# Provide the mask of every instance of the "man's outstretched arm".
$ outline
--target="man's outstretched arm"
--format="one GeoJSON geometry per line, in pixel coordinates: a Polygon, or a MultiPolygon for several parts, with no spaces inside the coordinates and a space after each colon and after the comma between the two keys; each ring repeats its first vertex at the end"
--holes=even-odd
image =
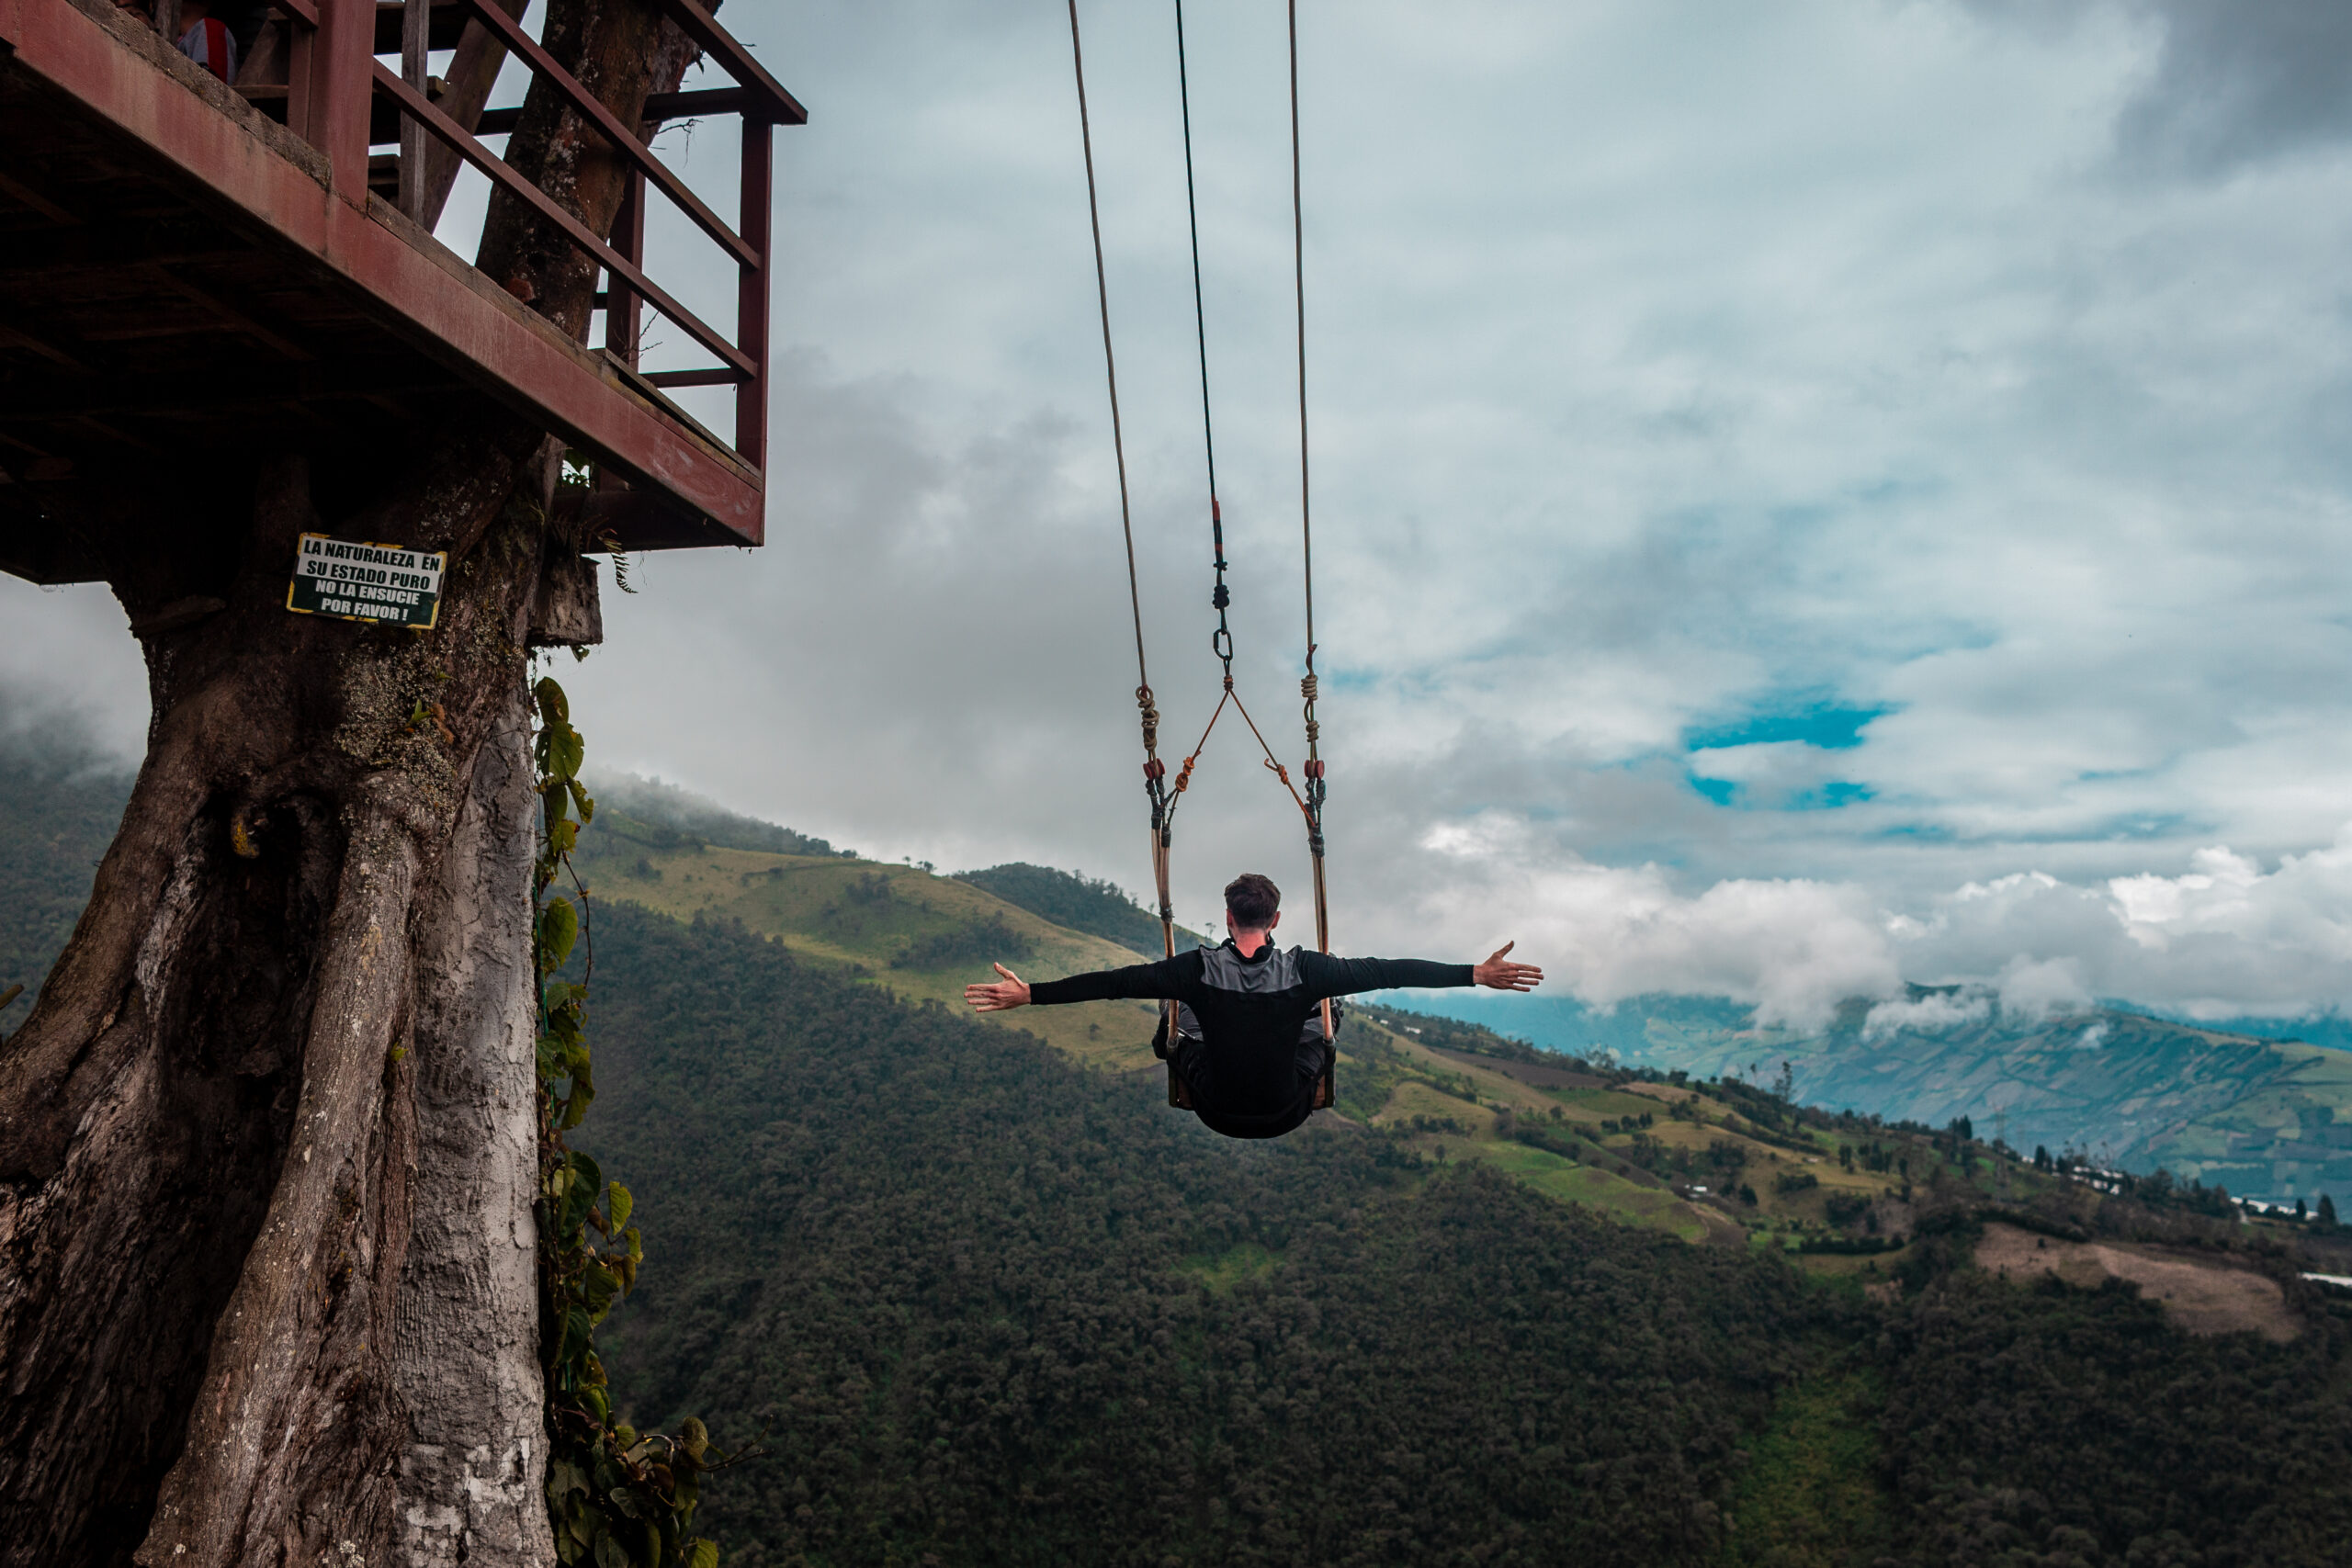
{"type": "Polygon", "coordinates": [[[1438,988],[1476,986],[1519,992],[1532,990],[1544,978],[1540,967],[1509,961],[1507,956],[1516,944],[1508,943],[1480,964],[1443,964],[1422,960],[1345,959],[1313,952],[1302,953],[1302,973],[1310,991],[1318,998],[1391,988],[1438,988]]]}
{"type": "Polygon", "coordinates": [[[1029,1005],[1056,1005],[1093,1000],[1126,998],[1164,999],[1178,997],[1181,978],[1177,969],[1190,954],[1154,963],[1089,973],[1031,986],[1001,964],[992,965],[1001,979],[994,983],[978,983],[966,987],[965,1000],[979,1011],[1001,1010],[1029,1005]]]}

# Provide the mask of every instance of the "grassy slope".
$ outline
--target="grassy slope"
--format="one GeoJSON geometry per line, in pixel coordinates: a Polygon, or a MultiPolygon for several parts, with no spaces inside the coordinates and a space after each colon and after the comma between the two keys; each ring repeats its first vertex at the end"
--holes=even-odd
{"type": "MultiPolygon", "coordinates": [[[[608,814],[582,836],[578,864],[594,896],[630,902],[674,918],[735,919],[808,958],[863,969],[868,981],[912,999],[959,1003],[966,983],[993,977],[985,958],[895,968],[891,962],[912,943],[1000,921],[1017,937],[1010,964],[1029,979],[1043,979],[1138,962],[1135,953],[1109,941],[1064,930],[964,882],[915,870],[839,856],[799,856],[668,843],[619,814],[608,814]]],[[[1024,1030],[1088,1065],[1116,1070],[1148,1067],[1156,1011],[1150,1004],[1105,1002],[994,1016],[990,1021],[1024,1030]]]]}
{"type": "MultiPolygon", "coordinates": [[[[1544,1195],[1690,1240],[1745,1246],[1749,1236],[1792,1243],[1799,1229],[1826,1229],[1825,1203],[1836,1192],[1880,1200],[1894,1179],[1840,1169],[1834,1138],[1809,1133],[1810,1155],[1776,1147],[1731,1129],[1732,1109],[1694,1089],[1635,1084],[1618,1089],[1544,1087],[1515,1077],[1513,1062],[1442,1048],[1497,1041],[1484,1031],[1442,1032],[1428,1044],[1384,1010],[1358,1010],[1342,1031],[1339,1111],[1351,1119],[1408,1133],[1411,1145],[1431,1156],[1481,1161],[1544,1195]],[[1757,1206],[1686,1200],[1645,1170],[1617,1168],[1634,1141],[1628,1133],[1603,1133],[1600,1123],[1652,1112],[1650,1138],[1702,1155],[1713,1142],[1743,1149],[1757,1206]],[[1512,1124],[1551,1124],[1581,1138],[1592,1152],[1578,1158],[1529,1146],[1510,1135],[1512,1124]],[[1816,1176],[1819,1189],[1786,1196],[1772,1190],[1772,1175],[1800,1169],[1816,1176]],[[1666,1113],[1683,1102],[1688,1121],[1666,1113]]],[[[1012,936],[1012,967],[1033,980],[1136,962],[1134,953],[1107,940],[1065,930],[963,879],[836,855],[787,855],[704,846],[692,837],[608,811],[582,839],[579,864],[593,894],[681,919],[737,920],[804,957],[850,969],[867,983],[910,998],[958,1006],[965,984],[989,976],[985,944],[953,961],[897,967],[892,962],[918,942],[957,947],[957,934],[997,930],[1012,936]]],[[[1157,1014],[1148,1003],[1107,1002],[987,1016],[989,1023],[1034,1034],[1074,1060],[1102,1071],[1155,1070],[1148,1046],[1157,1014]]],[[[1859,1268],[1850,1258],[1807,1258],[1807,1266],[1830,1273],[1859,1268]]],[[[1923,1182],[1938,1162],[1921,1147],[1913,1168],[1923,1182]]]]}
{"type": "MultiPolygon", "coordinates": [[[[1012,964],[1025,978],[1039,979],[1136,962],[1136,953],[1103,939],[1064,930],[964,880],[845,857],[782,855],[702,846],[619,813],[605,813],[582,840],[581,870],[594,897],[628,902],[674,918],[733,919],[808,958],[861,970],[866,982],[913,999],[959,1004],[964,985],[990,976],[984,958],[905,968],[891,964],[910,944],[1001,922],[1031,952],[1012,964]]],[[[1433,1130],[1412,1140],[1427,1152],[1486,1160],[1540,1191],[1694,1240],[1730,1227],[1672,1194],[1519,1145],[1498,1132],[1497,1111],[1543,1117],[1557,1105],[1565,1115],[1590,1121],[1650,1102],[1622,1095],[1545,1092],[1484,1066],[1467,1065],[1358,1015],[1342,1032],[1340,1111],[1385,1125],[1451,1117],[1465,1131],[1433,1130]]],[[[1154,1069],[1148,1043],[1157,1018],[1151,1004],[1107,1002],[989,1016],[988,1022],[1033,1033],[1076,1061],[1111,1072],[1154,1069]]]]}

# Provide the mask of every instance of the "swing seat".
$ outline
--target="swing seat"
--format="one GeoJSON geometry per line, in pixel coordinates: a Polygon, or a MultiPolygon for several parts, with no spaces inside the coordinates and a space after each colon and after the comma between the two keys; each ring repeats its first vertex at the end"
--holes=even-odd
{"type": "MultiPolygon", "coordinates": [[[[1166,1063],[1168,1104],[1174,1109],[1196,1110],[1190,1086],[1175,1064],[1174,1055],[1180,1040],[1198,1037],[1180,1032],[1175,1043],[1170,1039],[1170,1021],[1173,1010],[1162,1008],[1160,1021],[1150,1045],[1155,1057],[1166,1063]]],[[[1335,1102],[1336,1047],[1327,1043],[1323,1071],[1318,1080],[1312,1103],[1314,1110],[1330,1109],[1335,1102]]],[[[1319,1012],[1310,1017],[1302,1034],[1302,1041],[1323,1037],[1319,1012]]],[[[1344,1021],[1345,1009],[1341,1001],[1334,998],[1330,1003],[1334,1038],[1344,1021]]]]}

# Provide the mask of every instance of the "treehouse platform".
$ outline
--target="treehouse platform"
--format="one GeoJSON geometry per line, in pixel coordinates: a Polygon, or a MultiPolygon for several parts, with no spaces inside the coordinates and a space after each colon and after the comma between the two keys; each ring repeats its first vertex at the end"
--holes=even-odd
{"type": "Polygon", "coordinates": [[[197,465],[292,432],[306,449],[375,462],[398,448],[400,433],[475,405],[515,413],[560,435],[594,468],[594,489],[581,498],[595,536],[629,549],[763,543],[771,129],[806,121],[805,110],[694,0],[644,0],[670,17],[735,86],[656,96],[640,125],[623,128],[516,20],[524,0],[280,0],[232,85],[181,55],[151,18],[103,0],[0,0],[0,569],[44,583],[96,575],[40,503],[47,489],[139,467],[197,465]],[[602,268],[600,345],[579,343],[433,236],[460,161],[557,223],[602,268]],[[504,163],[483,141],[512,130],[521,111],[482,106],[505,61],[522,62],[628,160],[632,192],[610,237],[597,235],[504,163]],[[644,271],[642,243],[649,192],[658,192],[710,238],[738,272],[733,330],[715,329],[644,271]],[[732,225],[718,217],[647,146],[663,119],[741,118],[741,208],[732,225]],[[641,310],[650,308],[714,363],[650,372],[639,367],[641,310]],[[712,431],[668,394],[684,386],[732,389],[732,437],[712,431]]]}

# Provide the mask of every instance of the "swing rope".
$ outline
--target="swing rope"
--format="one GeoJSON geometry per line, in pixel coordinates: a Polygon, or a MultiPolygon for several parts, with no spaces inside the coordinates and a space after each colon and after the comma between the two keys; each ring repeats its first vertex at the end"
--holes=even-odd
{"type": "Polygon", "coordinates": [[[1193,142],[1189,112],[1189,89],[1182,0],[1174,0],[1182,118],[1203,412],[1204,438],[1210,503],[1216,581],[1211,603],[1220,616],[1211,647],[1222,662],[1227,692],[1231,689],[1234,649],[1227,615],[1231,598],[1225,578],[1227,566],[1215,467],[1213,429],[1193,142]]]}
{"type": "MultiPolygon", "coordinates": [[[[1314,632],[1303,228],[1296,0],[1289,0],[1287,8],[1297,346],[1302,532],[1306,640],[1305,673],[1301,684],[1307,756],[1304,768],[1307,793],[1300,807],[1306,817],[1312,868],[1317,945],[1321,952],[1329,953],[1329,916],[1326,877],[1323,811],[1326,791],[1326,768],[1318,754],[1319,725],[1317,716],[1317,680],[1314,666],[1317,645],[1314,632]]],[[[1323,1012],[1328,1039],[1332,1025],[1328,1001],[1323,1012]]]]}
{"type": "MultiPolygon", "coordinates": [[[[1304,795],[1272,750],[1234,687],[1226,550],[1214,464],[1214,440],[1182,1],[1175,0],[1180,87],[1199,365],[1216,578],[1212,602],[1220,618],[1211,644],[1223,667],[1224,694],[1170,790],[1157,748],[1159,715],[1148,680],[1111,324],[1077,0],[1068,2],[1090,215],[1138,671],[1137,699],[1146,759],[1144,770],[1150,804],[1153,866],[1165,953],[1174,955],[1170,855],[1174,808],[1211,734],[1228,703],[1241,715],[1264,755],[1264,763],[1291,795],[1306,820],[1312,860],[1317,947],[1330,952],[1323,824],[1327,771],[1318,750],[1313,599],[1296,0],[1287,6],[1294,233],[1294,264],[1299,387],[1301,511],[1306,635],[1306,669],[1301,686],[1307,752],[1304,795]]],[[[1327,1040],[1334,1025],[1329,1002],[1321,1007],[1327,1040]]],[[[1172,1041],[1175,1006],[1170,1003],[1168,1027],[1172,1041]]]]}
{"type": "Polygon", "coordinates": [[[1151,810],[1152,845],[1156,886],[1167,955],[1174,955],[1173,927],[1169,870],[1168,797],[1164,782],[1166,769],[1157,753],[1159,714],[1148,674],[1127,473],[1125,461],[1096,179],[1083,73],[1082,49],[1076,0],[1068,0],[1072,49],[1105,361],[1138,671],[1136,696],[1145,757],[1144,773],[1151,810]]]}

